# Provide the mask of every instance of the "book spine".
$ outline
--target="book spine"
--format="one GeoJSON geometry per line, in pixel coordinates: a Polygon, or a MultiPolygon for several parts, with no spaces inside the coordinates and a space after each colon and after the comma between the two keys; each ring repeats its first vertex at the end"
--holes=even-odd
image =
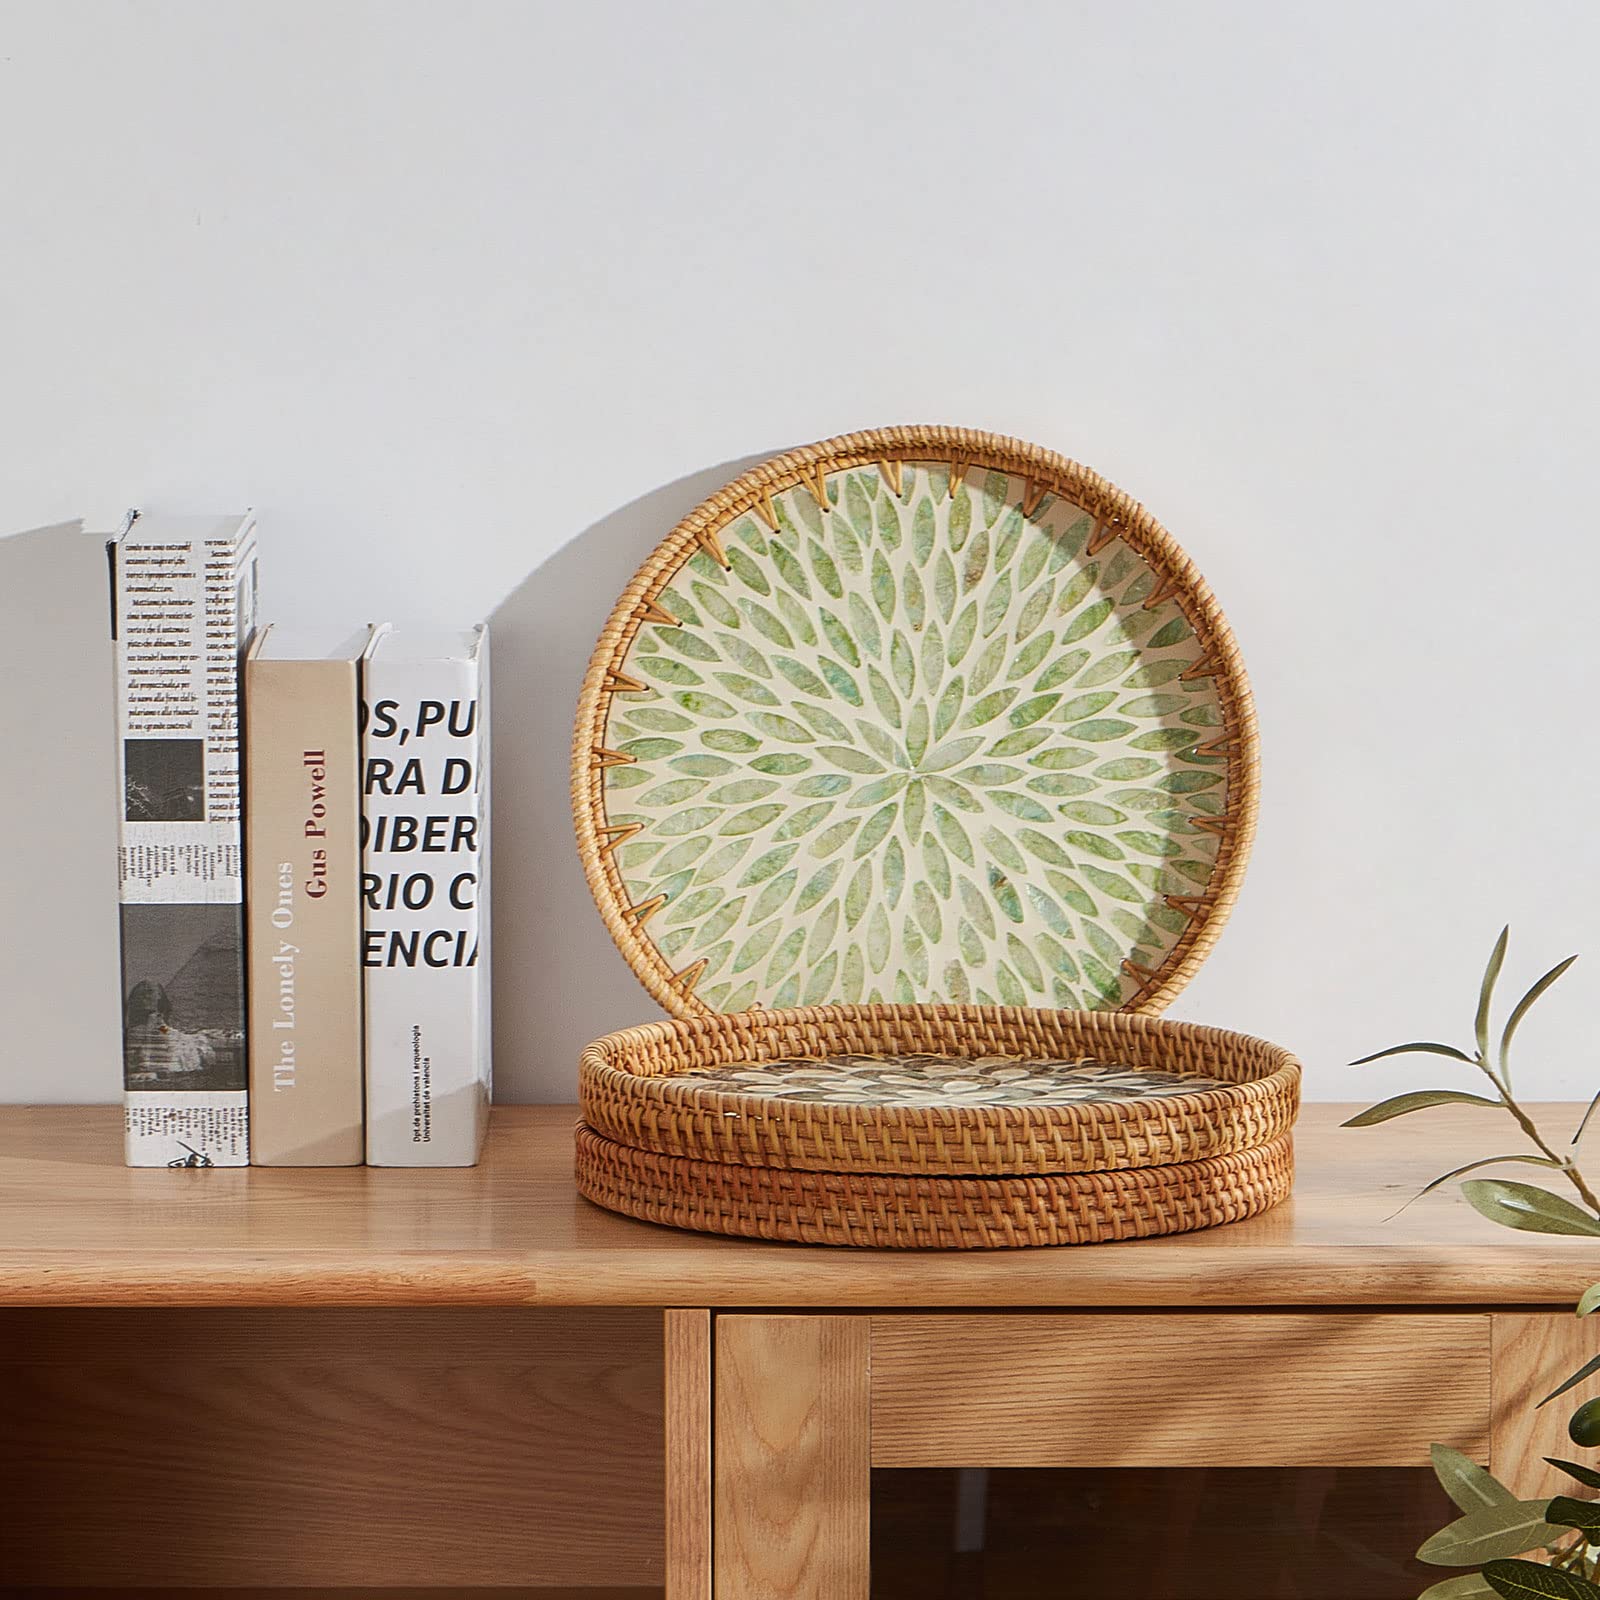
{"type": "Polygon", "coordinates": [[[487,683],[481,648],[475,660],[386,661],[381,648],[366,662],[363,691],[363,963],[366,988],[367,1162],[394,1166],[467,1166],[476,1163],[486,1123],[491,1089],[487,909],[488,860],[487,683]]]}
{"type": "Polygon", "coordinates": [[[223,538],[162,540],[136,522],[113,549],[120,810],[119,870],[126,1161],[133,1166],[242,1166],[248,1163],[240,800],[239,657],[253,622],[256,570],[254,527],[247,523],[223,538]]]}
{"type": "Polygon", "coordinates": [[[246,898],[249,967],[251,1159],[255,1165],[318,1166],[355,1165],[363,1161],[362,979],[360,970],[358,668],[352,660],[265,660],[252,654],[244,664],[247,743],[246,898]]]}

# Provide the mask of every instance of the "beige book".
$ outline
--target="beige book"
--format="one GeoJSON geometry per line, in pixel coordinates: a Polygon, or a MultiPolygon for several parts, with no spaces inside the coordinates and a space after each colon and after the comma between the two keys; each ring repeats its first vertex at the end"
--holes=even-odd
{"type": "Polygon", "coordinates": [[[283,1166],[357,1165],[364,1155],[359,744],[360,662],[370,634],[271,625],[259,632],[245,660],[246,887],[249,987],[249,1084],[252,1164],[283,1166]]]}

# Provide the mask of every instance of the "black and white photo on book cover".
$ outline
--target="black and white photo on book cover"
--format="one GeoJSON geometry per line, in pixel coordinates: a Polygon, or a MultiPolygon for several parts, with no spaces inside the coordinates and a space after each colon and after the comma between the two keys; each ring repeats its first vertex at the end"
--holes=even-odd
{"type": "Polygon", "coordinates": [[[123,822],[205,822],[205,739],[123,739],[123,822]]]}
{"type": "Polygon", "coordinates": [[[227,904],[127,904],[121,908],[122,926],[125,1088],[130,1094],[177,1089],[193,1091],[242,1091],[246,1085],[245,1036],[239,1022],[243,1014],[240,908],[227,904]]]}
{"type": "Polygon", "coordinates": [[[201,822],[206,820],[205,800],[206,780],[205,744],[202,738],[128,738],[124,740],[124,820],[131,821],[176,822],[201,822]]]}

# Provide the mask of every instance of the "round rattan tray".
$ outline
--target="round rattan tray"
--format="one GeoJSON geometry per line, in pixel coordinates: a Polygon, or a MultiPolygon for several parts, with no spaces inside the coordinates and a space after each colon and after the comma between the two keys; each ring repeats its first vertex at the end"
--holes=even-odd
{"type": "MultiPolygon", "coordinates": [[[[586,1047],[580,1061],[580,1106],[585,1123],[615,1146],[707,1164],[821,1172],[974,1176],[1056,1175],[1183,1167],[1277,1143],[1292,1126],[1298,1107],[1300,1067],[1290,1052],[1259,1039],[1214,1028],[1129,1014],[996,1007],[884,1005],[754,1012],[644,1025],[611,1034],[586,1047]],[[894,1070],[932,1061],[933,1072],[894,1070]]],[[[1063,1189],[1051,1206],[1058,1220],[1070,1203],[1063,1189]]]]}
{"type": "Polygon", "coordinates": [[[1252,1149],[1176,1165],[1110,1172],[1003,1178],[910,1177],[875,1173],[824,1173],[709,1163],[633,1150],[580,1125],[575,1143],[578,1192],[603,1207],[649,1222],[697,1231],[809,1244],[914,1249],[981,1249],[1090,1244],[1195,1230],[1245,1219],[1286,1199],[1292,1183],[1292,1145],[1288,1134],[1252,1149]]]}
{"type": "Polygon", "coordinates": [[[1256,727],[1239,649],[1204,579],[1169,534],[1139,503],[1083,466],[1031,443],[972,430],[924,425],[850,434],[783,454],[747,472],[689,514],[642,565],[604,625],[579,697],[571,788],[581,862],[609,932],[654,999],[674,1017],[829,1003],[970,1003],[1159,1013],[1200,966],[1237,896],[1258,807],[1256,727]]]}

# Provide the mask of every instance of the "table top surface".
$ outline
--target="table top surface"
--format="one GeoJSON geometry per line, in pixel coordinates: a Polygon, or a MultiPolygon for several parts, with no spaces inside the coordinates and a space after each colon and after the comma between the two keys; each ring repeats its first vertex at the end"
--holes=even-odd
{"type": "MultiPolygon", "coordinates": [[[[1450,1105],[1371,1129],[1340,1129],[1352,1107],[1308,1105],[1297,1130],[1297,1182],[1292,1199],[1264,1216],[1206,1232],[1096,1246],[980,1252],[883,1252],[718,1239],[653,1226],[601,1211],[576,1195],[572,1174],[573,1107],[497,1107],[481,1166],[465,1170],[336,1169],[130,1170],[121,1165],[120,1109],[113,1107],[0,1107],[0,1304],[582,1305],[796,1307],[1470,1305],[1569,1303],[1600,1274],[1600,1240],[1514,1233],[1478,1217],[1449,1185],[1406,1206],[1427,1181],[1460,1164],[1509,1148],[1503,1114],[1450,1105]]],[[[1571,1127],[1577,1108],[1548,1107],[1552,1127],[1571,1127]]]]}

